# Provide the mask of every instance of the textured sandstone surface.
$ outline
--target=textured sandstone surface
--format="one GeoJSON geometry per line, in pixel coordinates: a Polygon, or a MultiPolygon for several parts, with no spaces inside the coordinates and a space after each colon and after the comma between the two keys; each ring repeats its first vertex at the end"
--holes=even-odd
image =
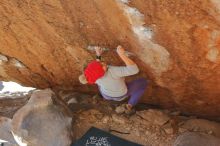
{"type": "MultiPolygon", "coordinates": [[[[63,0],[38,0],[34,1],[28,0],[0,0],[0,78],[3,80],[12,80],[27,85],[40,88],[55,87],[78,89],[90,89],[88,88],[79,88],[78,76],[84,63],[87,59],[91,59],[92,53],[85,49],[90,45],[97,45],[114,49],[119,43],[130,51],[136,54],[134,58],[140,67],[142,76],[148,77],[151,82],[143,101],[147,103],[156,104],[165,107],[175,107],[186,113],[192,113],[202,116],[219,117],[220,109],[220,59],[219,55],[220,45],[220,2],[217,0],[196,0],[192,1],[188,0],[181,1],[171,0],[167,1],[159,0],[63,0]]],[[[117,65],[121,63],[114,51],[105,52],[105,59],[108,63],[117,65]]]]}

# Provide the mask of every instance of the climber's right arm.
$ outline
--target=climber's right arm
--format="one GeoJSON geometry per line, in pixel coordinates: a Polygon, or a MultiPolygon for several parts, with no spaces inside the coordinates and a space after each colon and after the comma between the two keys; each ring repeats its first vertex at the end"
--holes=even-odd
{"type": "Polygon", "coordinates": [[[117,52],[121,59],[123,60],[126,65],[127,66],[120,66],[112,68],[112,71],[115,77],[123,77],[133,75],[138,73],[139,71],[139,69],[135,62],[125,55],[125,50],[120,46],[117,47],[117,52]]]}
{"type": "Polygon", "coordinates": [[[132,65],[136,65],[136,63],[127,56],[126,57],[125,51],[126,50],[119,45],[117,48],[117,52],[119,56],[123,61],[126,65],[127,66],[132,65]]]}

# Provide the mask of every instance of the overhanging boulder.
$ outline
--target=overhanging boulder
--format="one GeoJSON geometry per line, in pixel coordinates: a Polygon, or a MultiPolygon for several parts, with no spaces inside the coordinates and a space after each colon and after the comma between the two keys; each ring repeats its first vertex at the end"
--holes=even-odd
{"type": "MultiPolygon", "coordinates": [[[[219,117],[220,109],[219,107],[220,103],[220,59],[219,55],[220,45],[220,33],[219,20],[220,6],[218,0],[210,0],[202,1],[198,0],[190,1],[178,1],[174,0],[164,1],[155,1],[103,0],[65,0],[61,1],[57,0],[49,1],[14,1],[2,0],[0,4],[0,16],[2,21],[0,23],[0,78],[3,80],[10,80],[38,88],[57,87],[65,89],[86,90],[91,88],[82,88],[79,86],[78,77],[81,73],[81,69],[86,59],[91,59],[92,53],[85,49],[91,45],[97,45],[114,49],[119,43],[137,56],[133,57],[141,69],[141,75],[146,77],[152,81],[143,100],[144,102],[164,106],[162,107],[176,108],[186,113],[215,118],[219,117]]],[[[109,51],[103,56],[108,63],[117,65],[121,63],[114,51],[109,51]]]]}

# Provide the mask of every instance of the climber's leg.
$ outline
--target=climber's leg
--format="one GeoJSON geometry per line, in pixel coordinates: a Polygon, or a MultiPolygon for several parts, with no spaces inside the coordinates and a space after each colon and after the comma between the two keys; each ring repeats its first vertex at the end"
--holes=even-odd
{"type": "Polygon", "coordinates": [[[139,102],[141,97],[144,93],[147,86],[147,80],[143,78],[139,78],[141,79],[137,79],[132,81],[127,84],[128,90],[128,94],[130,97],[129,101],[128,102],[128,106],[132,106],[130,108],[134,106],[139,102]]]}

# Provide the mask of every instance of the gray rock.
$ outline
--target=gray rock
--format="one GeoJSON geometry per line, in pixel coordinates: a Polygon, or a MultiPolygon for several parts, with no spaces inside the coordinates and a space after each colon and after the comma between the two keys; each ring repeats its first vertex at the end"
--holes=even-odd
{"type": "Polygon", "coordinates": [[[191,132],[187,132],[177,137],[177,138],[173,145],[174,146],[220,146],[220,139],[211,135],[205,134],[195,133],[191,132]]]}
{"type": "Polygon", "coordinates": [[[11,133],[11,119],[4,117],[0,117],[0,141],[3,140],[8,142],[4,143],[4,146],[18,146],[15,140],[14,139],[12,134],[11,133]]]}
{"type": "Polygon", "coordinates": [[[211,130],[212,132],[212,134],[218,137],[220,137],[220,123],[215,122],[203,119],[189,119],[191,120],[187,120],[181,127],[182,128],[193,131],[201,132],[210,133],[211,130]]]}
{"type": "Polygon", "coordinates": [[[51,99],[53,92],[48,89],[47,90],[35,91],[26,105],[16,112],[13,118],[12,123],[12,129],[14,137],[17,143],[21,146],[25,146],[29,145],[34,146],[69,146],[71,142],[71,118],[69,118],[63,114],[61,107],[56,106],[52,104],[52,99],[51,99]]]}

